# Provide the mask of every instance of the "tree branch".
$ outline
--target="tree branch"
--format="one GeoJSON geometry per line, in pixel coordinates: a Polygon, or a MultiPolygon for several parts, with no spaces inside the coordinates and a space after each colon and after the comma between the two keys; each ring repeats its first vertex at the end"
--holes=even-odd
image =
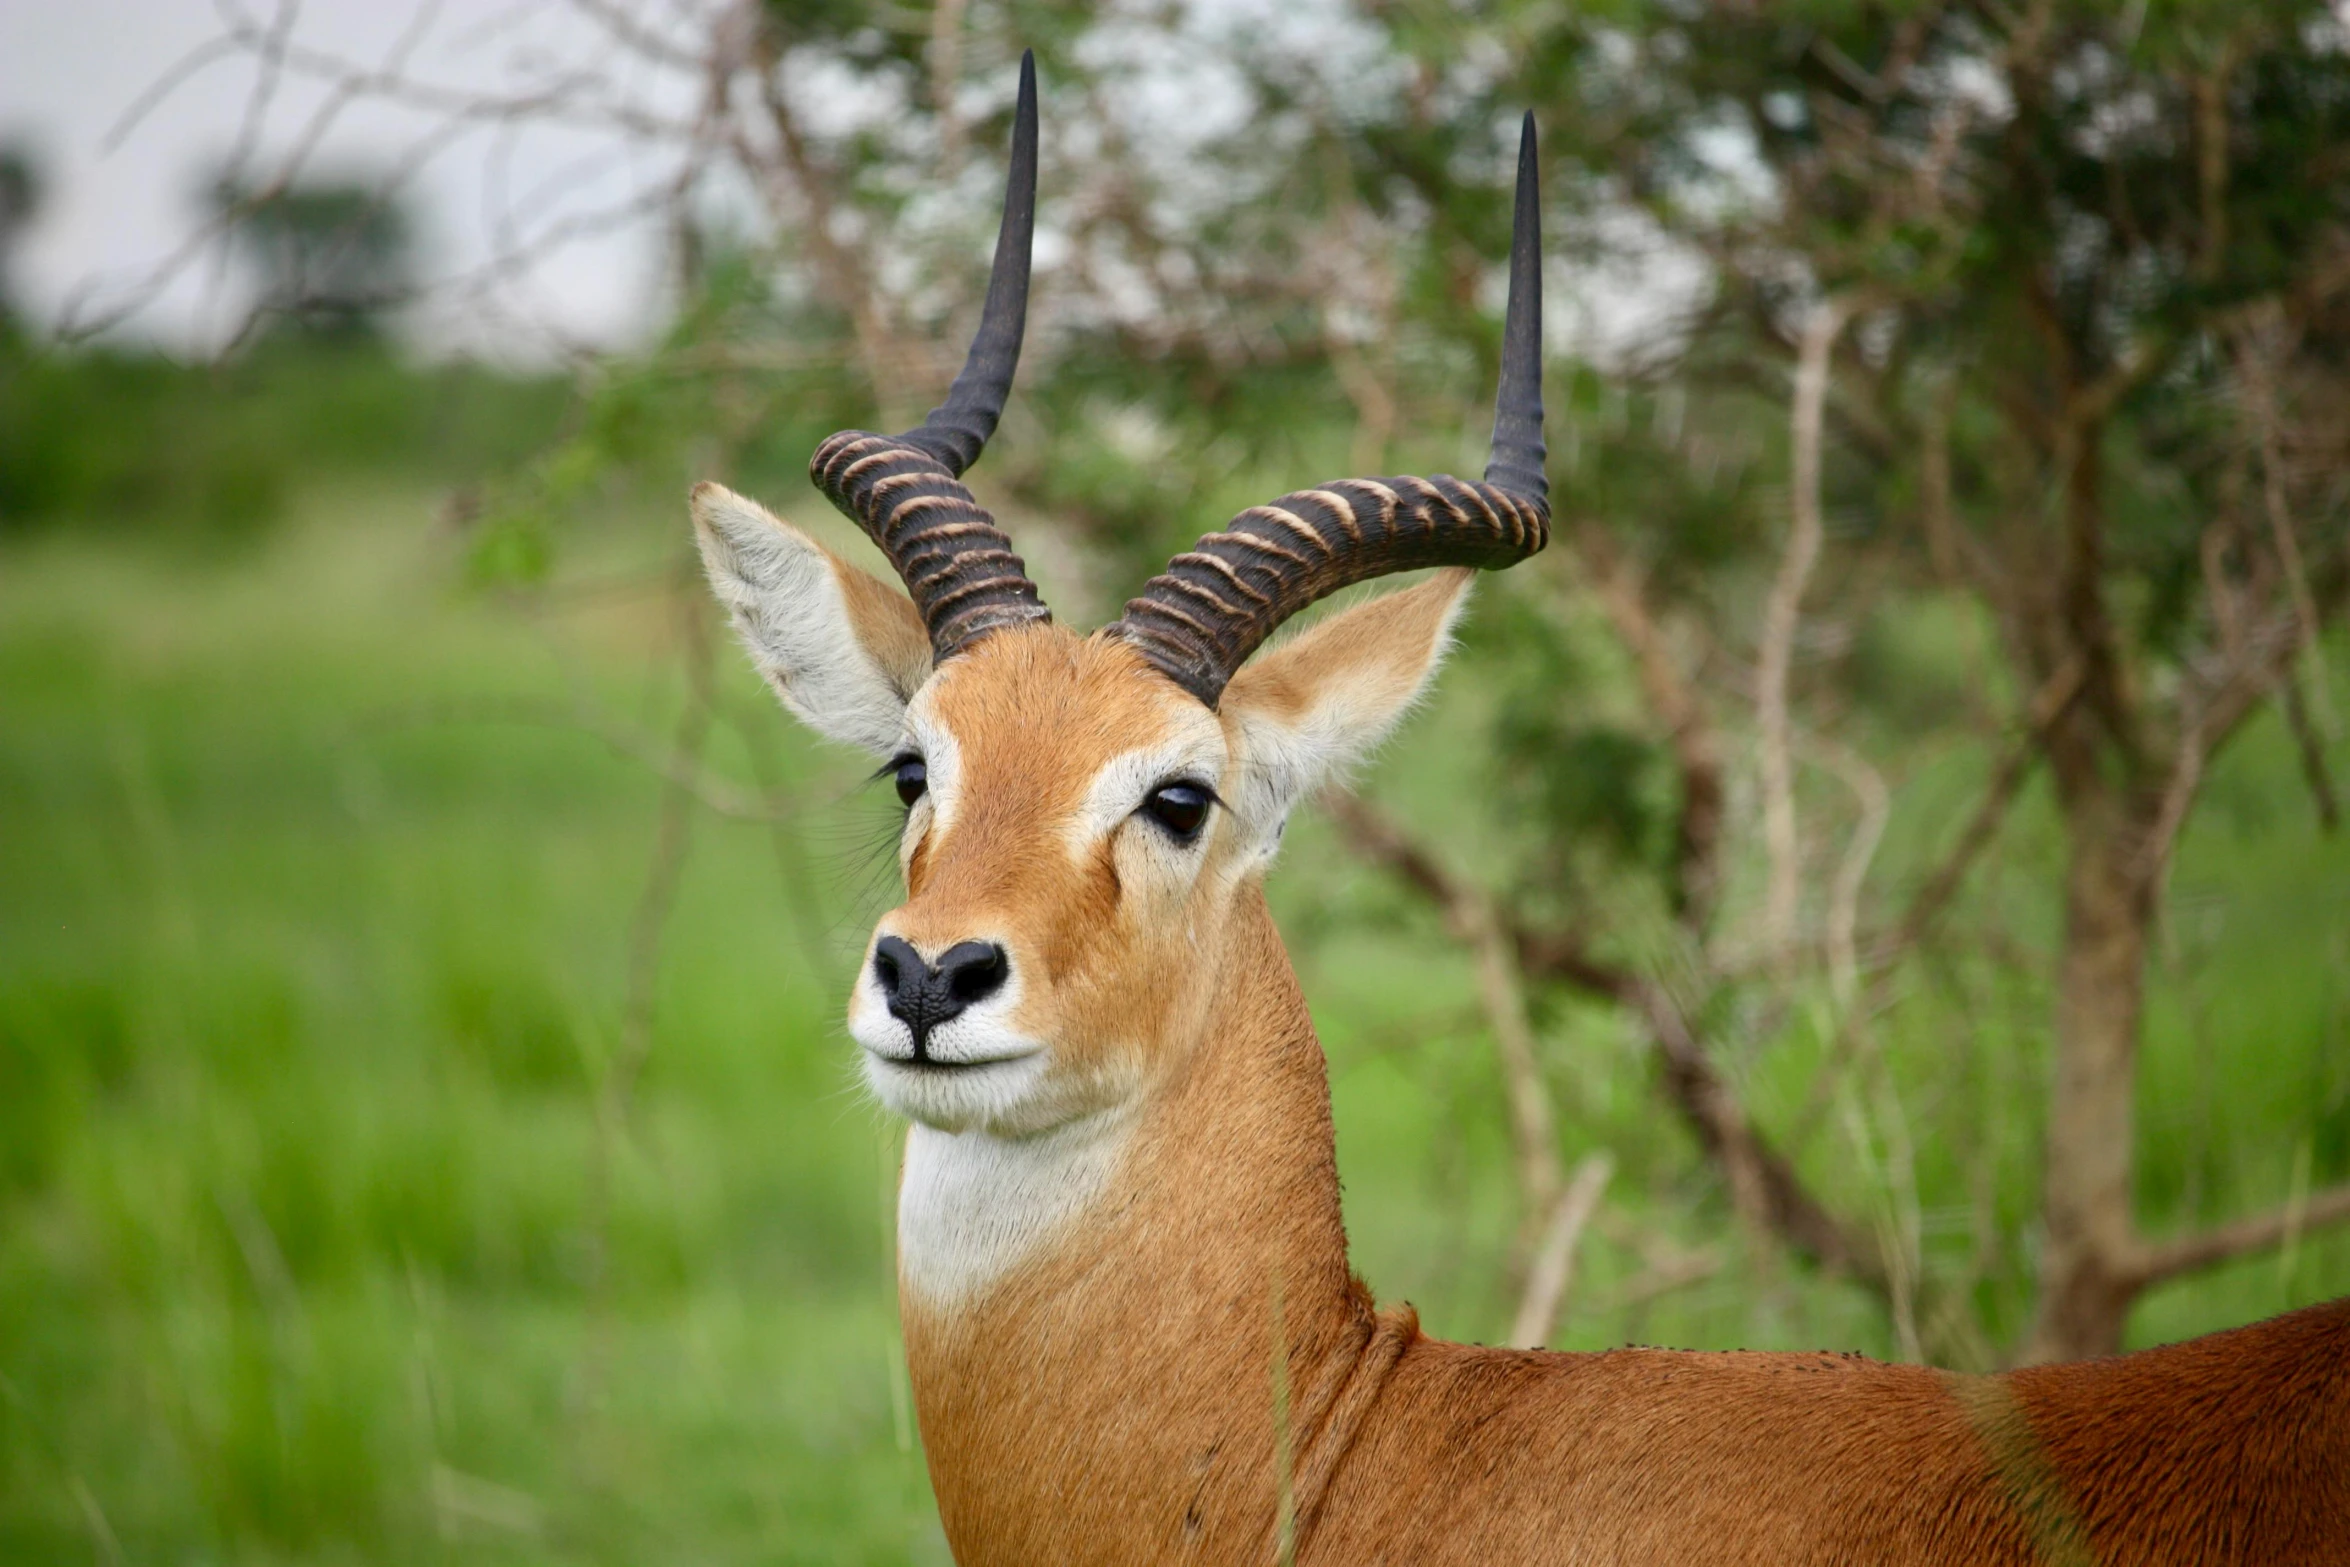
{"type": "Polygon", "coordinates": [[[1954,513],[1951,438],[1960,383],[1957,373],[1944,374],[1934,392],[1932,403],[1920,433],[1920,512],[1930,560],[1937,580],[1947,588],[1959,585],[1964,571],[1954,513]]]}
{"type": "Polygon", "coordinates": [[[1857,935],[1860,895],[1891,812],[1891,795],[1881,773],[1856,750],[1820,736],[1811,742],[1818,755],[1851,789],[1862,814],[1838,868],[1831,892],[1826,934],[1833,991],[1840,1008],[1848,1014],[1859,1001],[1859,961],[1857,935]]]}
{"type": "MultiPolygon", "coordinates": [[[[1708,1158],[1723,1170],[1736,1206],[1760,1232],[1774,1236],[1826,1269],[1847,1274],[1888,1300],[1891,1286],[1881,1256],[1858,1240],[1806,1189],[1795,1169],[1754,1126],[1733,1090],[1697,1042],[1681,1009],[1663,985],[1596,959],[1569,933],[1528,931],[1503,922],[1525,978],[1550,980],[1623,1005],[1644,1023],[1659,1051],[1667,1095],[1692,1128],[1708,1158]]],[[[1369,804],[1351,796],[1326,794],[1326,803],[1357,853],[1397,875],[1445,911],[1474,896],[1431,854],[1369,804]]]]}
{"type": "Polygon", "coordinates": [[[961,73],[963,23],[967,0],[938,0],[933,12],[929,46],[929,90],[934,112],[940,121],[941,171],[951,176],[961,164],[963,128],[956,99],[961,73]]]}
{"type": "MultiPolygon", "coordinates": [[[[2316,647],[2320,629],[2320,614],[2300,548],[2285,485],[2285,471],[2272,360],[2282,355],[2288,328],[2281,311],[2272,309],[2237,333],[2238,379],[2246,412],[2254,427],[2262,477],[2263,510],[2270,525],[2271,543],[2282,569],[2304,647],[2316,647]]],[[[2334,731],[2332,708],[2323,659],[2312,660],[2318,712],[2328,733],[2334,731]]]]}
{"type": "Polygon", "coordinates": [[[1516,955],[1489,900],[1473,893],[1454,905],[1447,917],[1475,952],[1479,997],[1493,1033],[1509,1105],[1524,1212],[1522,1242],[1530,1242],[1535,1228],[1558,1200],[1562,1178],[1556,1144],[1555,1118],[1548,1089],[1542,1078],[1516,955]]]}
{"type": "MultiPolygon", "coordinates": [[[[806,221],[800,225],[825,292],[849,317],[876,404],[891,427],[910,421],[912,402],[901,408],[907,351],[892,330],[877,296],[875,270],[839,238],[832,172],[820,166],[782,85],[780,43],[770,27],[759,29],[757,83],[760,102],[776,138],[778,153],[805,210],[806,221]]],[[[748,171],[768,173],[767,194],[779,226],[790,227],[790,215],[777,200],[772,167],[744,137],[736,136],[737,154],[748,171]]],[[[932,380],[926,364],[916,381],[932,380]]]]}
{"type": "Polygon", "coordinates": [[[1661,1053],[1667,1090],[1710,1157],[1725,1170],[1735,1203],[1752,1223],[1830,1271],[1846,1274],[1889,1302],[1892,1287],[1880,1253],[1859,1241],[1810,1194],[1793,1168],[1754,1127],[1732,1089],[1697,1042],[1678,1006],[1660,984],[1643,980],[1636,986],[1636,1003],[1661,1053]]]}
{"type": "Polygon", "coordinates": [[[1979,855],[1988,846],[2039,754],[2044,733],[2079,692],[2083,665],[2077,657],[2066,661],[2041,687],[2027,708],[2024,722],[1996,767],[1981,799],[1943,861],[1916,893],[1896,927],[1871,950],[1872,963],[1882,965],[1922,942],[1947,909],[1979,855]]]}
{"type": "Polygon", "coordinates": [[[2322,738],[2316,731],[2296,672],[2287,670],[2282,682],[2283,707],[2287,723],[2296,743],[2303,775],[2312,797],[2322,830],[2330,835],[2339,828],[2340,808],[2326,759],[2322,738]]]}
{"type": "Polygon", "coordinates": [[[2164,874],[2197,795],[2209,761],[2281,680],[2289,677],[2291,663],[2302,647],[2299,615],[2287,611],[2244,633],[2242,656],[2226,659],[2218,677],[2206,686],[2199,699],[2191,694],[2180,730],[2176,758],[2164,782],[2159,804],[2138,855],[2139,874],[2158,881],[2164,874]]]}
{"type": "Polygon", "coordinates": [[[1556,1204],[1533,1261],[1507,1343],[1518,1348],[1541,1348],[1552,1335],[1562,1302],[1571,1283],[1576,1247],[1596,1209],[1613,1170],[1613,1159],[1603,1151],[1586,1156],[1556,1204]]]}
{"type": "Polygon", "coordinates": [[[2267,1249],[2308,1231],[2350,1221],[2350,1185],[2330,1188],[2266,1213],[2231,1222],[2193,1235],[2143,1247],[2131,1266],[2129,1275],[2141,1288],[2225,1262],[2251,1252],[2267,1249]]]}
{"type": "Polygon", "coordinates": [[[1602,1317],[1639,1308],[1665,1295],[1704,1282],[1722,1269],[1724,1259],[1711,1252],[1694,1252],[1675,1258],[1651,1264],[1643,1273],[1624,1283],[1608,1295],[1592,1304],[1590,1314],[1602,1317]]]}
{"type": "Polygon", "coordinates": [[[1852,299],[1834,298],[1816,307],[1802,329],[1790,416],[1791,459],[1790,530],[1766,606],[1756,674],[1756,698],[1768,879],[1760,945],[1770,952],[1786,951],[1794,935],[1801,889],[1801,861],[1794,797],[1794,775],[1787,687],[1803,597],[1825,536],[1820,507],[1821,432],[1833,347],[1855,307],[1852,299]]]}
{"type": "Polygon", "coordinates": [[[1324,802],[1360,851],[1395,872],[1437,906],[1454,938],[1469,946],[1475,959],[1479,997],[1494,1037],[1509,1105],[1523,1209],[1521,1246],[1532,1246],[1536,1228],[1558,1202],[1563,1179],[1557,1152],[1555,1120],[1549,1092],[1542,1079],[1525,1002],[1519,950],[1492,901],[1480,889],[1456,877],[1373,808],[1355,796],[1331,790],[1324,802]]]}

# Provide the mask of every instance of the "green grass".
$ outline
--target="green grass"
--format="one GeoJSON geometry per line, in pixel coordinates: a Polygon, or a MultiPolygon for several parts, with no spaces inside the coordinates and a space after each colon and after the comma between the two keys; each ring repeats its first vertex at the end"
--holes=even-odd
{"type": "MultiPolygon", "coordinates": [[[[128,1560],[907,1560],[940,1556],[905,1412],[887,1291],[887,1128],[853,1096],[831,1018],[839,972],[807,959],[764,830],[700,818],[661,959],[654,1040],[625,1127],[611,1121],[602,1084],[621,1041],[632,914],[652,863],[657,783],[582,732],[508,717],[518,702],[573,703],[581,683],[630,719],[668,694],[645,688],[665,619],[658,587],[535,618],[451,595],[421,500],[339,494],[252,567],[205,576],[168,557],[53,541],[9,558],[0,657],[0,1135],[0,1551],[22,1561],[77,1558],[110,1532],[128,1560]]],[[[786,740],[783,758],[823,796],[841,780],[786,740]]]]}
{"type": "MultiPolygon", "coordinates": [[[[887,886],[857,845],[884,816],[854,785],[863,763],[800,737],[723,647],[710,767],[743,781],[767,767],[809,806],[779,831],[694,810],[673,907],[652,950],[637,934],[663,809],[660,779],[569,718],[588,707],[664,745],[678,704],[677,607],[700,599],[637,569],[677,561],[683,507],[647,506],[526,605],[468,593],[428,496],[365,489],[302,494],[286,529],[232,562],[62,530],[0,552],[0,1557],[30,1562],[942,1562],[898,1355],[887,1259],[896,1134],[857,1096],[836,1015],[852,955],[887,886]],[[631,1038],[630,971],[650,953],[651,1033],[631,1038]],[[641,1042],[644,1068],[621,1106],[615,1068],[641,1042]]],[[[2266,721],[2221,768],[2174,882],[2179,906],[2149,1017],[2141,1210],[2153,1228],[2224,1216],[2350,1172],[2350,852],[2313,831],[2283,735],[2266,721]]],[[[1436,1332],[1489,1340],[1509,1318],[1501,1256],[1513,1223],[1501,1098],[1464,968],[1430,922],[1306,822],[1277,875],[1276,898],[1330,1047],[1356,1263],[1384,1296],[1414,1298],[1436,1332]]],[[[1569,1156],[1605,1145],[1620,1161],[1612,1199],[1639,1226],[1730,1255],[1714,1279],[1635,1311],[1570,1310],[1559,1341],[1896,1347],[1882,1313],[1856,1291],[1747,1250],[1619,1019],[1561,1004],[1543,1019],[1569,1156]]],[[[1988,1213],[1986,1320],[2015,1325],[2028,1258],[2046,1008],[2033,980],[1969,964],[1918,981],[1884,1027],[1932,1259],[1954,1271],[1988,1213]]],[[[1456,807],[1490,784],[1472,659],[1374,782],[1473,859],[1506,846],[1456,807]]],[[[2350,1246],[2334,1237],[2161,1290],[2138,1312],[2134,1338],[2165,1339],[2350,1289],[2350,1246]]],[[[1802,1009],[1785,1022],[1728,1019],[1735,1069],[1778,1125],[1803,1105],[1818,1032],[1802,1009]]],[[[1855,1154],[1888,1131],[1880,1097],[1837,1106],[1803,1162],[1840,1209],[1866,1215],[1906,1188],[1855,1154]]],[[[1911,768],[1882,874],[1896,884],[1964,805],[1982,758],[1946,745],[1911,768]]],[[[2046,941],[2047,822],[2027,809],[1985,894],[2024,944],[2046,941]]],[[[1577,1301],[1604,1301],[1641,1260],[1594,1238],[1577,1301]]]]}

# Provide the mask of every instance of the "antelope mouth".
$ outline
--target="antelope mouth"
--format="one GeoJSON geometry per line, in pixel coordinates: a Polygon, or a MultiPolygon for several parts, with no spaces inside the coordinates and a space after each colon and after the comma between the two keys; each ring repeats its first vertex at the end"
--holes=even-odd
{"type": "Polygon", "coordinates": [[[912,1073],[946,1076],[962,1073],[976,1073],[990,1068],[1015,1064],[1031,1060],[1043,1053],[1041,1048],[994,1056],[966,1059],[950,1059],[931,1056],[901,1056],[868,1049],[868,1055],[877,1062],[912,1073]]]}

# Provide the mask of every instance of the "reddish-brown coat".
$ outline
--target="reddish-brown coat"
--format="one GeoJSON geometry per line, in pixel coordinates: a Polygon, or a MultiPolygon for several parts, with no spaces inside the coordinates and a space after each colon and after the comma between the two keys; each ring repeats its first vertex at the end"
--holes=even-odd
{"type": "Polygon", "coordinates": [[[1379,1315],[1346,1266],[1324,1066],[1304,1004],[1261,899],[1246,891],[1214,960],[1229,980],[1204,1046],[1154,1100],[1112,1193],[1057,1247],[951,1313],[908,1304],[908,1351],[935,1487],[949,1538],[962,1564],[1274,1562],[1281,1468],[1291,1476],[1295,1560],[1307,1564],[1952,1564],[2321,1564],[2350,1562],[2350,1301],[2119,1359],[1972,1378],[1838,1354],[1701,1353],[1643,1349],[1572,1355],[1475,1348],[1422,1338],[1408,1309],[1379,1315]],[[1275,1344],[1286,1349],[1287,1429],[1276,1427],[1275,1344]]]}
{"type": "MultiPolygon", "coordinates": [[[[2350,1301],[2126,1358],[1968,1378],[1834,1354],[1536,1353],[1472,1348],[1423,1338],[1408,1306],[1380,1312],[1347,1267],[1324,1058],[1256,876],[1263,844],[1224,830],[1182,876],[1147,836],[1072,837],[1090,781],[1124,751],[1215,722],[1238,768],[1258,742],[1313,760],[1389,723],[1431,668],[1463,583],[1451,574],[1340,616],[1241,672],[1211,720],[1119,643],[1039,625],[996,633],[940,671],[922,696],[961,758],[955,809],[909,846],[909,899],[890,922],[927,948],[1000,932],[1029,974],[1018,1023],[1052,1048],[1052,1072],[1125,1126],[1112,1175],[997,1271],[942,1268],[904,1296],[907,1354],[947,1538],[964,1566],[1079,1563],[1455,1564],[2086,1564],[2350,1564],[2350,1301]]],[[[920,682],[913,623],[897,600],[848,580],[834,627],[900,692],[920,682]]],[[[808,706],[880,689],[845,677],[808,691],[808,706]]],[[[726,548],[713,544],[736,599],[756,591],[726,548]]],[[[800,601],[777,601],[753,629],[793,628],[800,601]]],[[[843,733],[885,727],[852,713],[843,733]]],[[[1282,793],[1238,775],[1229,787],[1282,793]]]]}

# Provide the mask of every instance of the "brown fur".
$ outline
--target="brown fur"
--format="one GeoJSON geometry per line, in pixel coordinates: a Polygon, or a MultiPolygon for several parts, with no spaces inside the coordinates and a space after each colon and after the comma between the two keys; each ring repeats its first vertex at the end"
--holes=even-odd
{"type": "Polygon", "coordinates": [[[1434,573],[1423,583],[1386,595],[1319,623],[1313,631],[1260,654],[1230,681],[1223,708],[1238,715],[1262,714],[1295,723],[1319,703],[1341,701],[1393,712],[1409,705],[1430,674],[1431,656],[1457,614],[1475,573],[1454,567],[1434,573]]]}
{"type": "Polygon", "coordinates": [[[1156,1094],[1115,1197],[1067,1243],[949,1317],[910,1307],[905,1325],[915,1391],[941,1514],[960,1563],[1272,1562],[1277,1523],[1274,1348],[1284,1346],[1296,1560],[1302,1563],[1931,1564],[2337,1564],[2350,1561],[2350,1301],[2119,1359],[1973,1378],[1837,1354],[1706,1353],[1635,1349],[1581,1355],[1474,1348],[1421,1337],[1409,1308],[1380,1314],[1347,1270],[1320,1049],[1268,915],[1252,891],[1218,955],[1229,983],[1202,1048],[1156,1094]]]}
{"type": "Polygon", "coordinates": [[[909,1310],[906,1345],[946,1535],[960,1562],[1266,1562],[1275,1558],[1274,1348],[1284,1345],[1299,1562],[1754,1562],[2158,1565],[2350,1562],[2350,1301],[2132,1356],[1977,1379],[1832,1353],[1700,1353],[1633,1348],[1590,1356],[1474,1348],[1421,1337],[1409,1310],[1378,1314],[1346,1265],[1321,1053],[1269,917],[1252,896],[1221,955],[1233,984],[1210,1020],[1211,1042],[1159,1094],[1108,1213],[952,1319],[909,1310]]]}
{"type": "Polygon", "coordinates": [[[1432,666],[1463,583],[1450,576],[1333,618],[1233,681],[1215,719],[1117,643],[1040,625],[996,633],[942,667],[916,704],[954,739],[961,778],[945,825],[915,817],[907,903],[882,923],[929,951],[980,934],[1007,941],[1026,980],[1018,1024],[1051,1047],[1051,1080],[1066,1104],[1130,1118],[1109,1186],[1007,1270],[960,1297],[904,1293],[906,1349],[946,1536],[964,1567],[1176,1562],[1494,1564],[2239,1564],[2284,1567],[2350,1562],[2350,1300],[2130,1357],[1973,1378],[1842,1355],[1671,1352],[1537,1353],[1464,1347],[1423,1337],[1408,1306],[1380,1312],[1348,1270],[1324,1063],[1304,1001],[1261,896],[1261,846],[1219,811],[1195,873],[1177,877],[1141,822],[1069,846],[1089,784],[1116,755],[1213,723],[1242,789],[1248,752],[1315,723],[1374,728],[1392,720],[1432,666]]]}
{"type": "Polygon", "coordinates": [[[855,635],[902,697],[910,698],[932,671],[932,654],[928,633],[916,609],[906,595],[826,550],[825,556],[832,567],[855,635]]]}

